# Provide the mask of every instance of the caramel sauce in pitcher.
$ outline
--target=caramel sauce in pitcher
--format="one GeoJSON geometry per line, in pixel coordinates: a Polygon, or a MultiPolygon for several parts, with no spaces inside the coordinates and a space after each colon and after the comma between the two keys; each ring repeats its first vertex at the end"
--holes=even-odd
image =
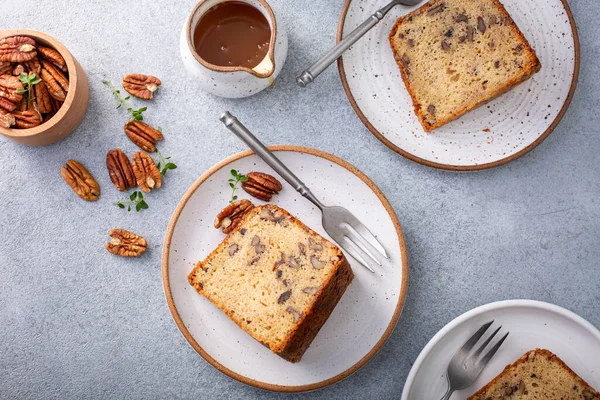
{"type": "Polygon", "coordinates": [[[194,32],[194,46],[198,55],[207,62],[214,65],[228,67],[242,67],[253,68],[259,65],[267,55],[269,49],[271,30],[268,20],[258,9],[246,3],[239,1],[226,1],[210,9],[199,21],[194,32]]]}

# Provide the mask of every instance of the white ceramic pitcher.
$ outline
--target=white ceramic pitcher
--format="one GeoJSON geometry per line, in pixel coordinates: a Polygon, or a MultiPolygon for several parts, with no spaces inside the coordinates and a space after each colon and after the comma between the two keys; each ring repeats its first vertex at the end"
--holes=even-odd
{"type": "Polygon", "coordinates": [[[204,61],[196,52],[193,38],[195,29],[202,16],[213,7],[219,4],[230,0],[201,0],[195,7],[186,22],[181,33],[180,46],[181,55],[185,66],[188,71],[197,77],[203,90],[221,97],[232,98],[241,98],[250,96],[259,92],[273,84],[275,79],[280,72],[287,56],[288,46],[287,34],[285,30],[276,20],[274,12],[265,0],[234,0],[244,2],[254,7],[264,14],[270,25],[271,35],[268,52],[263,61],[253,68],[238,66],[218,66],[204,61]]]}

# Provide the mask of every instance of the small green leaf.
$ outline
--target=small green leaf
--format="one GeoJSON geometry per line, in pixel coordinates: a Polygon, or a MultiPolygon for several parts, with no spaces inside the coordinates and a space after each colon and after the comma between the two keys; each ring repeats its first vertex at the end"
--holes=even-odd
{"type": "Polygon", "coordinates": [[[167,163],[165,166],[166,169],[173,170],[177,168],[177,166],[175,164],[171,163],[167,163]]]}
{"type": "Polygon", "coordinates": [[[131,210],[131,205],[129,205],[128,208],[128,212],[132,211],[131,210]]]}
{"type": "Polygon", "coordinates": [[[115,108],[117,109],[121,108],[122,104],[120,104],[115,108]]]}
{"type": "Polygon", "coordinates": [[[234,183],[231,183],[230,181],[229,185],[233,190],[235,187],[234,183]]]}
{"type": "Polygon", "coordinates": [[[141,201],[143,199],[143,195],[142,192],[138,192],[138,197],[141,201]]]}
{"type": "Polygon", "coordinates": [[[139,212],[141,209],[142,208],[141,203],[137,203],[135,209],[136,207],[136,212],[139,212]]]}
{"type": "Polygon", "coordinates": [[[130,98],[130,96],[128,96],[123,99],[125,100],[129,100],[130,98]]]}
{"type": "Polygon", "coordinates": [[[248,180],[247,176],[244,175],[240,177],[240,181],[245,182],[248,180]]]}
{"type": "Polygon", "coordinates": [[[30,82],[34,85],[35,85],[41,82],[41,79],[38,79],[32,82],[30,82]]]}
{"type": "Polygon", "coordinates": [[[141,201],[139,204],[141,207],[141,209],[148,209],[148,206],[146,202],[145,201],[141,201]]]}
{"type": "Polygon", "coordinates": [[[136,192],[132,193],[130,196],[130,200],[133,201],[134,201],[137,195],[136,192]]]}
{"type": "Polygon", "coordinates": [[[16,93],[23,94],[21,93],[25,93],[28,91],[25,89],[20,89],[16,90],[16,93]]]}
{"type": "Polygon", "coordinates": [[[110,82],[108,80],[104,79],[101,81],[105,84],[109,84],[110,82]]]}
{"type": "Polygon", "coordinates": [[[237,200],[238,196],[237,195],[233,195],[235,196],[232,196],[232,200],[234,201],[237,200]]]}
{"type": "Polygon", "coordinates": [[[232,176],[237,177],[237,171],[233,169],[230,171],[230,172],[232,176]]]}
{"type": "Polygon", "coordinates": [[[119,208],[124,209],[125,207],[125,205],[121,203],[116,203],[119,208]]]}

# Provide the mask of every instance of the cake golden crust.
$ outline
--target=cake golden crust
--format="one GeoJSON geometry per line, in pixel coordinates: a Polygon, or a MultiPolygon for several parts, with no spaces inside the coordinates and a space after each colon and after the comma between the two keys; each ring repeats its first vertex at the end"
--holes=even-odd
{"type": "Polygon", "coordinates": [[[333,310],[353,278],[351,267],[340,250],[313,231],[286,211],[274,205],[258,206],[248,213],[234,231],[230,233],[205,260],[199,262],[188,277],[189,283],[223,312],[242,329],[283,358],[291,362],[298,362],[333,310]]]}
{"type": "MultiPolygon", "coordinates": [[[[474,96],[468,101],[454,109],[442,118],[437,118],[427,109],[432,106],[421,103],[426,100],[419,95],[410,78],[407,60],[403,51],[400,31],[405,28],[417,17],[427,15],[430,11],[440,7],[462,3],[465,0],[432,0],[420,8],[398,19],[395,24],[389,36],[389,41],[406,87],[411,97],[414,106],[415,112],[425,131],[429,132],[462,116],[468,112],[489,102],[529,79],[541,69],[541,64],[534,51],[520,30],[499,0],[474,0],[475,3],[480,2],[490,3],[499,14],[500,20],[505,21],[505,26],[510,29],[514,42],[523,54],[524,62],[519,73],[511,76],[491,92],[474,96]]],[[[476,29],[471,35],[481,34],[476,29]]],[[[453,68],[450,62],[450,66],[444,64],[444,68],[453,68]]],[[[448,88],[436,88],[442,92],[448,88]]],[[[474,15],[464,17],[476,19],[474,15]]],[[[438,33],[444,38],[444,32],[438,33]]],[[[487,31],[484,26],[483,31],[487,31]]]]}
{"type": "MultiPolygon", "coordinates": [[[[600,394],[595,390],[572,370],[557,356],[548,350],[544,349],[538,349],[528,352],[512,364],[506,366],[504,370],[476,393],[469,397],[468,400],[494,400],[498,397],[493,397],[493,389],[506,380],[512,378],[512,374],[516,378],[532,378],[530,377],[521,377],[517,376],[515,371],[518,367],[539,357],[557,365],[565,374],[574,380],[577,384],[567,389],[572,393],[567,397],[559,397],[563,400],[600,400],[600,394]]],[[[517,392],[510,388],[504,392],[505,397],[501,397],[508,399],[512,398],[518,400],[517,392]]],[[[554,398],[547,397],[542,400],[550,400],[554,398]]],[[[526,397],[533,399],[538,399],[538,397],[526,397]]],[[[524,392],[519,395],[528,395],[524,392]]]]}

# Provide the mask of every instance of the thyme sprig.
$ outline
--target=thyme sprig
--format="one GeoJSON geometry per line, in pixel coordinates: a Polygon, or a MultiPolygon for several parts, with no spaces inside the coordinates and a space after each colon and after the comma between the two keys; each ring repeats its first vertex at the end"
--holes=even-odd
{"type": "Polygon", "coordinates": [[[235,193],[238,188],[238,183],[241,182],[246,182],[248,179],[246,175],[240,174],[238,170],[232,169],[230,172],[233,178],[230,178],[228,181],[229,185],[232,190],[232,196],[230,202],[231,203],[233,203],[238,197],[235,193]]]}
{"type": "Polygon", "coordinates": [[[122,97],[120,90],[115,88],[111,81],[105,79],[103,82],[105,84],[111,89],[113,96],[117,99],[118,103],[117,108],[125,107],[127,111],[131,116],[131,120],[143,121],[143,112],[147,111],[147,107],[142,107],[136,110],[131,107],[128,102],[131,96],[122,97]]]}
{"type": "Polygon", "coordinates": [[[148,205],[145,201],[143,197],[143,193],[139,191],[135,191],[130,195],[129,200],[126,200],[113,203],[120,208],[125,209],[126,207],[129,213],[133,205],[137,213],[144,209],[148,209],[148,205]]]}
{"type": "Polygon", "coordinates": [[[26,94],[27,98],[27,104],[31,103],[31,101],[35,99],[32,95],[33,86],[41,82],[41,79],[37,77],[35,73],[28,74],[24,73],[20,73],[19,78],[20,82],[24,85],[24,89],[17,89],[15,93],[26,94]]]}

